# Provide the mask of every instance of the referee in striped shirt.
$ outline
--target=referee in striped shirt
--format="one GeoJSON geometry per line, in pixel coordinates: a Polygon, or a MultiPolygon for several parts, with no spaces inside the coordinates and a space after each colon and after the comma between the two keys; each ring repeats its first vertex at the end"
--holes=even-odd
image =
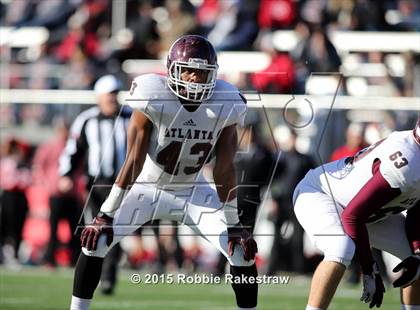
{"type": "MultiPolygon", "coordinates": [[[[72,174],[82,166],[87,177],[88,198],[84,210],[84,221],[89,224],[99,211],[102,204],[107,197],[117,175],[125,159],[126,152],[127,128],[131,112],[125,108],[121,108],[117,100],[118,92],[121,88],[121,83],[113,75],[107,75],[100,78],[95,84],[94,89],[98,105],[89,109],[77,116],[71,127],[69,137],[62,155],[61,155],[59,168],[61,177],[58,185],[62,192],[70,191],[73,187],[72,174]]],[[[104,261],[101,279],[101,289],[104,294],[112,294],[116,281],[116,272],[118,261],[121,255],[121,249],[117,244],[108,254],[104,261]]]]}

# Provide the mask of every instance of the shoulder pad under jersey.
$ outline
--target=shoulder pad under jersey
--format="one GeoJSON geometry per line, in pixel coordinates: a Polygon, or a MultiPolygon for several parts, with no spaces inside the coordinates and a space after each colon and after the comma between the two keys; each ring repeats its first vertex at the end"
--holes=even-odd
{"type": "Polygon", "coordinates": [[[238,124],[241,126],[243,126],[247,108],[246,104],[246,100],[237,88],[231,84],[225,81],[221,80],[217,80],[215,90],[213,95],[211,99],[213,105],[219,102],[223,105],[223,113],[225,120],[224,128],[234,124],[238,124]]]}
{"type": "Polygon", "coordinates": [[[128,95],[125,100],[128,105],[134,110],[144,113],[147,117],[153,121],[156,115],[161,109],[163,101],[176,99],[166,86],[166,77],[156,74],[145,74],[136,77],[133,81],[128,95]]]}
{"type": "Polygon", "coordinates": [[[420,147],[412,141],[411,131],[406,131],[402,132],[394,132],[386,139],[390,139],[390,144],[387,148],[381,159],[380,171],[383,176],[393,188],[400,188],[402,192],[404,192],[417,187],[420,185],[420,147]]]}

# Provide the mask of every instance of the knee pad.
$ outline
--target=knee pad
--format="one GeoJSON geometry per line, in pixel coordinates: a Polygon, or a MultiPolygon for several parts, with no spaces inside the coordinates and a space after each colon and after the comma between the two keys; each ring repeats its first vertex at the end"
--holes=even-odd
{"type": "Polygon", "coordinates": [[[354,242],[350,237],[346,235],[340,236],[317,236],[316,246],[323,251],[324,255],[324,260],[337,262],[343,264],[347,268],[351,262],[355,252],[355,246],[354,242]]]}

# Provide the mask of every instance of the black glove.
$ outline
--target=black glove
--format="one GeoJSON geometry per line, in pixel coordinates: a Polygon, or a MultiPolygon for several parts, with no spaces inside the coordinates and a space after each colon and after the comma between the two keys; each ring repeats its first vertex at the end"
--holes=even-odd
{"type": "Polygon", "coordinates": [[[240,225],[235,227],[230,227],[227,229],[228,233],[228,252],[229,256],[233,256],[235,247],[238,243],[242,247],[244,254],[244,259],[247,261],[255,259],[255,256],[258,251],[257,244],[255,240],[253,239],[252,234],[242,227],[240,225]]]}
{"type": "Polygon", "coordinates": [[[369,308],[373,308],[375,305],[378,309],[380,307],[383,301],[383,297],[385,292],[385,288],[383,282],[383,280],[379,273],[377,273],[375,278],[376,286],[376,290],[373,296],[371,303],[369,304],[369,308]]]}
{"type": "Polygon", "coordinates": [[[392,272],[397,272],[403,269],[402,275],[398,279],[393,282],[393,287],[400,287],[404,288],[412,284],[419,278],[420,274],[420,255],[413,255],[405,259],[394,268],[392,272]]]}
{"type": "Polygon", "coordinates": [[[373,264],[373,270],[372,274],[362,274],[363,282],[363,291],[362,296],[360,300],[366,303],[370,301],[369,308],[373,308],[375,306],[379,308],[381,306],[385,289],[382,278],[379,273],[376,263],[373,264]]]}
{"type": "Polygon", "coordinates": [[[107,246],[111,245],[113,238],[113,230],[112,226],[113,218],[101,212],[99,212],[97,216],[96,216],[91,224],[86,226],[83,230],[81,234],[81,243],[82,247],[84,247],[89,251],[95,251],[97,247],[98,240],[101,234],[106,234],[106,242],[107,246]]]}

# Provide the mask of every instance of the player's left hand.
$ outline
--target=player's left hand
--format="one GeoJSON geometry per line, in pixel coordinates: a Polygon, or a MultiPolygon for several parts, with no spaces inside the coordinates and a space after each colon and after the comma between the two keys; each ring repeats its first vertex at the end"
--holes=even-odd
{"type": "Polygon", "coordinates": [[[363,274],[363,291],[362,296],[360,300],[366,303],[370,302],[369,308],[373,308],[375,306],[379,308],[381,306],[385,289],[382,278],[379,273],[376,263],[374,263],[373,270],[372,274],[363,274]]]}
{"type": "Polygon", "coordinates": [[[96,216],[91,224],[86,226],[83,230],[81,234],[81,243],[82,247],[84,247],[89,251],[95,251],[97,248],[97,246],[100,235],[104,234],[106,237],[106,242],[107,246],[111,246],[113,239],[113,232],[112,225],[113,219],[100,211],[97,216],[96,216]]]}
{"type": "Polygon", "coordinates": [[[255,256],[258,251],[257,242],[253,239],[252,234],[242,227],[228,227],[228,253],[230,257],[234,254],[234,250],[236,245],[240,245],[242,247],[244,254],[244,259],[247,261],[255,259],[255,256]]]}
{"type": "Polygon", "coordinates": [[[397,272],[403,270],[401,275],[398,279],[393,282],[393,287],[400,287],[404,288],[412,284],[420,277],[420,255],[413,255],[405,259],[394,268],[392,272],[397,272]]]}

